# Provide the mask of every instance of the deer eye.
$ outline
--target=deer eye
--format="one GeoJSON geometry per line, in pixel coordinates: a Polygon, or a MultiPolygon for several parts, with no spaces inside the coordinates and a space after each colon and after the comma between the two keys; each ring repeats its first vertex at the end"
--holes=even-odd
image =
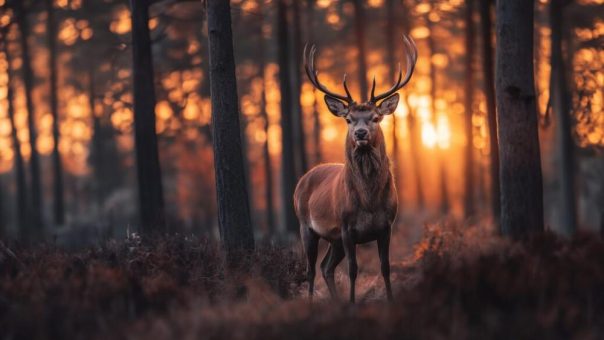
{"type": "Polygon", "coordinates": [[[380,117],[379,116],[375,116],[372,120],[374,123],[378,123],[380,121],[380,117]]]}
{"type": "Polygon", "coordinates": [[[348,125],[349,123],[350,125],[351,121],[349,118],[345,118],[345,119],[348,125]]]}

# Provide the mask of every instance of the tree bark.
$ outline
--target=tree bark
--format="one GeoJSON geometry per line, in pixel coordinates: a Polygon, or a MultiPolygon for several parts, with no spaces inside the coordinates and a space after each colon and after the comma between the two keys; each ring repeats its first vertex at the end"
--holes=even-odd
{"type": "Polygon", "coordinates": [[[140,216],[141,230],[147,234],[165,231],[165,219],[163,193],[158,150],[158,144],[155,126],[155,107],[156,101],[155,96],[153,66],[151,47],[150,34],[148,25],[150,0],[131,0],[132,20],[133,81],[134,93],[134,114],[135,138],[140,216]]]}
{"type": "Polygon", "coordinates": [[[300,96],[301,96],[302,76],[301,70],[302,62],[301,58],[302,54],[302,32],[299,1],[292,1],[292,21],[293,26],[292,39],[292,47],[293,57],[291,58],[293,71],[292,76],[293,85],[292,86],[292,114],[294,117],[293,124],[295,145],[297,149],[296,155],[297,157],[296,164],[296,168],[297,177],[301,177],[308,170],[308,166],[306,148],[306,138],[304,126],[304,115],[301,107],[300,96]]]}
{"type": "Polygon", "coordinates": [[[245,176],[241,140],[235,67],[231,24],[230,5],[228,1],[216,0],[207,0],[208,31],[210,62],[210,83],[212,107],[212,126],[218,213],[218,218],[222,242],[226,253],[227,263],[229,267],[245,265],[246,260],[242,262],[242,256],[246,257],[254,250],[254,241],[245,176]]]}
{"type": "Polygon", "coordinates": [[[464,212],[465,218],[471,217],[475,214],[474,199],[474,154],[472,118],[473,114],[473,92],[474,88],[473,77],[474,35],[473,12],[473,0],[466,0],[465,17],[466,33],[465,42],[466,55],[465,64],[465,115],[464,119],[466,139],[465,160],[465,176],[464,181],[465,185],[464,212]]]}
{"type": "Polygon", "coordinates": [[[497,131],[497,119],[495,95],[494,82],[495,84],[494,75],[492,37],[491,10],[491,0],[480,0],[481,34],[481,39],[483,48],[482,53],[482,67],[484,74],[484,89],[486,104],[488,121],[490,153],[489,151],[490,163],[491,193],[491,208],[494,222],[497,225],[500,219],[500,187],[499,164],[499,145],[497,131]]]}
{"type": "MultiPolygon", "coordinates": [[[[316,165],[322,163],[321,136],[321,126],[318,103],[316,99],[316,90],[313,86],[313,134],[314,156],[314,164],[316,165]]],[[[310,43],[314,43],[315,37],[314,30],[315,18],[314,20],[315,8],[315,0],[307,0],[306,25],[308,32],[308,37],[307,41],[310,43]]]]}
{"type": "Polygon", "coordinates": [[[425,199],[423,189],[423,178],[421,170],[419,147],[421,144],[421,140],[416,115],[409,104],[408,100],[408,96],[404,96],[409,109],[408,122],[410,137],[410,146],[413,165],[413,170],[415,177],[417,207],[422,211],[425,207],[425,199]]]}
{"type": "Polygon", "coordinates": [[[27,237],[28,227],[27,204],[27,186],[25,174],[25,167],[22,152],[21,154],[20,142],[18,138],[17,129],[15,121],[14,98],[14,94],[12,85],[13,75],[11,68],[12,63],[9,52],[8,41],[5,34],[3,41],[3,50],[7,63],[7,111],[11,129],[11,138],[14,154],[14,167],[16,182],[16,200],[17,222],[18,230],[22,237],[27,237]]]}
{"type": "Polygon", "coordinates": [[[95,180],[95,194],[97,203],[99,207],[102,207],[105,197],[105,188],[102,184],[102,179],[104,176],[102,169],[103,160],[103,151],[102,130],[100,118],[95,113],[95,97],[94,74],[94,67],[91,63],[89,67],[88,77],[89,83],[88,93],[89,91],[89,106],[93,122],[92,151],[93,168],[95,180]]]}
{"type": "MultiPolygon", "coordinates": [[[[397,8],[395,0],[387,0],[385,9],[387,18],[385,31],[386,45],[386,57],[389,68],[389,82],[394,85],[395,79],[395,73],[397,68],[395,54],[398,44],[396,43],[397,29],[397,8]]],[[[400,212],[403,208],[402,201],[402,190],[403,186],[401,172],[401,167],[398,134],[397,117],[395,112],[392,116],[392,164],[393,174],[396,186],[400,190],[397,190],[399,209],[400,212]]]]}
{"type": "Polygon", "coordinates": [[[63,174],[61,156],[59,151],[60,135],[59,130],[58,93],[56,52],[56,27],[55,12],[53,6],[53,0],[46,0],[47,18],[47,41],[49,52],[50,88],[50,104],[51,114],[53,118],[52,131],[54,142],[52,154],[53,175],[54,179],[53,184],[53,203],[54,221],[56,225],[63,225],[65,221],[64,188],[63,183],[63,174]]]}
{"type": "Polygon", "coordinates": [[[358,63],[359,85],[361,102],[367,101],[368,92],[367,71],[365,36],[365,31],[366,27],[365,22],[365,15],[364,0],[353,0],[354,6],[354,24],[355,36],[358,54],[357,57],[358,63]]]}
{"type": "Polygon", "coordinates": [[[24,9],[21,1],[15,1],[15,18],[20,30],[20,40],[22,59],[22,70],[26,101],[26,107],[28,114],[28,120],[29,140],[31,151],[30,159],[31,185],[31,210],[29,218],[30,227],[26,237],[31,239],[40,237],[44,228],[42,214],[42,187],[40,171],[40,163],[39,154],[36,146],[37,138],[37,133],[36,120],[33,99],[34,77],[31,65],[31,60],[28,39],[30,33],[27,15],[24,9]]]}
{"type": "Polygon", "coordinates": [[[265,189],[266,211],[267,231],[268,235],[273,236],[276,231],[275,227],[274,208],[274,195],[272,181],[273,175],[271,158],[269,146],[269,131],[270,123],[267,111],[266,110],[267,101],[266,84],[265,71],[266,67],[265,42],[263,27],[265,18],[264,15],[264,10],[262,2],[259,2],[259,11],[260,15],[259,22],[259,76],[262,80],[262,88],[260,100],[260,114],[264,123],[263,127],[266,137],[262,147],[265,175],[265,189]]]}
{"type": "Polygon", "coordinates": [[[551,73],[550,90],[553,110],[558,120],[557,125],[557,135],[559,153],[560,173],[560,179],[561,217],[562,231],[566,236],[570,236],[575,233],[576,229],[577,210],[576,205],[574,142],[572,136],[572,131],[573,127],[570,108],[569,93],[567,85],[565,61],[563,54],[562,40],[563,35],[562,31],[564,26],[562,12],[565,1],[557,0],[551,0],[550,6],[551,48],[551,73]]]}
{"type": "MultiPolygon", "coordinates": [[[[448,215],[450,208],[449,203],[447,177],[445,169],[444,153],[437,144],[437,147],[439,172],[438,176],[441,195],[440,210],[443,215],[448,215]]],[[[437,115],[436,102],[436,68],[431,57],[429,65],[429,74],[431,82],[430,94],[431,102],[432,119],[435,129],[437,125],[437,120],[436,113],[437,115]]],[[[430,33],[428,39],[428,43],[430,52],[430,56],[433,56],[435,52],[435,42],[433,36],[434,28],[428,17],[426,18],[430,33]]]]}
{"type": "Polygon", "coordinates": [[[515,238],[520,238],[534,232],[543,231],[543,194],[538,129],[533,70],[533,34],[534,2],[525,0],[497,1],[497,19],[496,26],[497,38],[496,61],[496,87],[498,118],[498,132],[500,144],[501,196],[501,226],[503,234],[515,238]]]}
{"type": "Polygon", "coordinates": [[[291,77],[289,65],[289,52],[287,46],[287,9],[285,0],[277,0],[276,4],[277,8],[277,30],[278,52],[279,76],[281,99],[282,160],[281,169],[282,193],[282,206],[285,226],[288,231],[298,235],[298,223],[296,218],[292,201],[296,183],[295,162],[294,154],[292,117],[289,111],[291,107],[291,77]]]}

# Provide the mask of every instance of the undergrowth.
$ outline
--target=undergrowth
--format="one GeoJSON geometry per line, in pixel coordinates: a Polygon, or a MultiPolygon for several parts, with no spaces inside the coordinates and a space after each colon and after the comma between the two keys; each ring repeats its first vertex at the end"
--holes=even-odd
{"type": "Polygon", "coordinates": [[[304,292],[304,264],[298,254],[287,249],[261,243],[253,254],[251,272],[225,274],[221,253],[216,243],[208,240],[176,236],[144,242],[134,239],[76,252],[67,252],[49,245],[32,248],[12,247],[17,259],[0,254],[0,339],[132,338],[136,339],[213,338],[267,339],[272,338],[306,338],[329,339],[360,338],[384,339],[393,338],[518,338],[599,338],[604,331],[604,243],[595,235],[581,234],[570,240],[563,240],[548,232],[522,242],[511,242],[500,238],[486,228],[454,226],[429,226],[410,261],[394,264],[396,297],[392,305],[382,300],[365,302],[355,305],[324,299],[309,301],[304,292]]]}

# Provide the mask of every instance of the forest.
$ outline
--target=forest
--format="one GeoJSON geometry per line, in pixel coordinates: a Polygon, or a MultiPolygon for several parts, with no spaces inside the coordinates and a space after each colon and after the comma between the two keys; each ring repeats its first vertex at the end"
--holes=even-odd
{"type": "Polygon", "coordinates": [[[0,0],[0,339],[205,339],[494,338],[599,339],[604,332],[604,0],[0,0]]]}

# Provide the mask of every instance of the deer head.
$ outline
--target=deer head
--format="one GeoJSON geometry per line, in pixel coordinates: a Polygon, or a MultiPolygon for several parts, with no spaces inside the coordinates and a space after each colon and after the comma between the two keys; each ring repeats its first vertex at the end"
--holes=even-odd
{"type": "Polygon", "coordinates": [[[387,91],[376,96],[375,92],[376,82],[374,76],[370,99],[364,103],[358,103],[354,101],[348,88],[345,73],[343,79],[343,84],[346,95],[341,95],[327,89],[318,79],[318,72],[315,67],[315,57],[316,49],[313,44],[307,54],[308,49],[305,45],[304,54],[304,67],[310,81],[317,89],[325,94],[324,99],[330,112],[336,116],[344,118],[348,125],[348,135],[355,148],[363,148],[375,145],[380,127],[379,125],[385,115],[390,115],[395,111],[399,101],[399,96],[397,91],[406,85],[412,76],[417,59],[417,49],[413,40],[404,34],[403,39],[406,50],[406,71],[404,79],[400,63],[398,81],[387,91]]]}

